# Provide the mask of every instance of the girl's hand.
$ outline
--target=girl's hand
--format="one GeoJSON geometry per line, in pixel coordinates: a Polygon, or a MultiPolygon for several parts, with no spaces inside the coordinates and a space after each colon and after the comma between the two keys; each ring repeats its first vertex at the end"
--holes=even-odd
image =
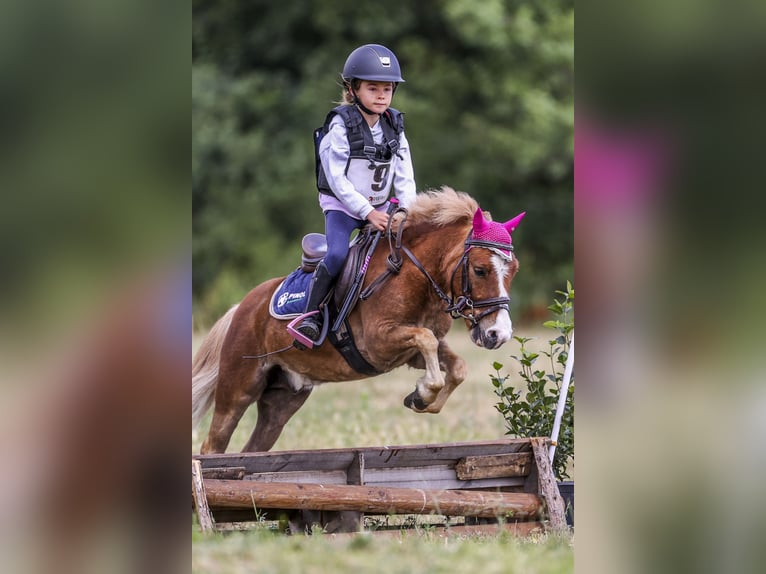
{"type": "Polygon", "coordinates": [[[368,215],[366,219],[379,231],[385,231],[388,223],[389,217],[387,213],[381,211],[373,210],[368,215]]]}

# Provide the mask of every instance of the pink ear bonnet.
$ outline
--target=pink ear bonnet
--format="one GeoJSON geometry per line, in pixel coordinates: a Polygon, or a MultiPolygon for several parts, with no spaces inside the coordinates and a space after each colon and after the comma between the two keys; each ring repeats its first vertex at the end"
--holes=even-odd
{"type": "Polygon", "coordinates": [[[479,207],[474,214],[473,225],[473,230],[471,238],[475,240],[499,244],[497,248],[506,255],[510,257],[510,250],[506,249],[502,249],[501,245],[512,245],[512,240],[511,235],[521,221],[525,217],[526,211],[521,213],[510,220],[504,223],[495,222],[486,220],[481,209],[479,207]]]}

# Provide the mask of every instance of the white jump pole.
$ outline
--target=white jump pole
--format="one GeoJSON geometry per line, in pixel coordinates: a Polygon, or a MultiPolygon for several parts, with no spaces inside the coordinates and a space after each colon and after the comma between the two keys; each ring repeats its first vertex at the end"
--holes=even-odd
{"type": "Polygon", "coordinates": [[[555,416],[551,439],[551,445],[549,448],[549,458],[551,462],[553,461],[562,419],[570,384],[574,360],[574,333],[572,333],[572,338],[570,344],[569,352],[567,360],[555,416]]]}

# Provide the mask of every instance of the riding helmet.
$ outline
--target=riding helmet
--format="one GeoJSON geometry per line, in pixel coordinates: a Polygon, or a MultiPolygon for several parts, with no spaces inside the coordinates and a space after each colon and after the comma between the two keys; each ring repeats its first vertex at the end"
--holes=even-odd
{"type": "Polygon", "coordinates": [[[399,63],[394,53],[384,46],[377,44],[366,44],[355,49],[348,57],[343,68],[342,77],[345,82],[349,82],[353,79],[400,83],[405,81],[402,77],[399,63]]]}

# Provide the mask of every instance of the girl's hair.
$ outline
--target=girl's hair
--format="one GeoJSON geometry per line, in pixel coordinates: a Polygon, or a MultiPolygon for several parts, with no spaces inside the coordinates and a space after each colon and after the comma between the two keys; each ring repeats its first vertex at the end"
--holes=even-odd
{"type": "MultiPolygon", "coordinates": [[[[354,105],[354,99],[353,95],[349,92],[349,83],[343,81],[342,86],[341,98],[339,102],[335,102],[340,105],[354,105]]],[[[352,78],[350,82],[351,87],[356,91],[360,88],[361,84],[361,80],[356,78],[352,78]]]]}

